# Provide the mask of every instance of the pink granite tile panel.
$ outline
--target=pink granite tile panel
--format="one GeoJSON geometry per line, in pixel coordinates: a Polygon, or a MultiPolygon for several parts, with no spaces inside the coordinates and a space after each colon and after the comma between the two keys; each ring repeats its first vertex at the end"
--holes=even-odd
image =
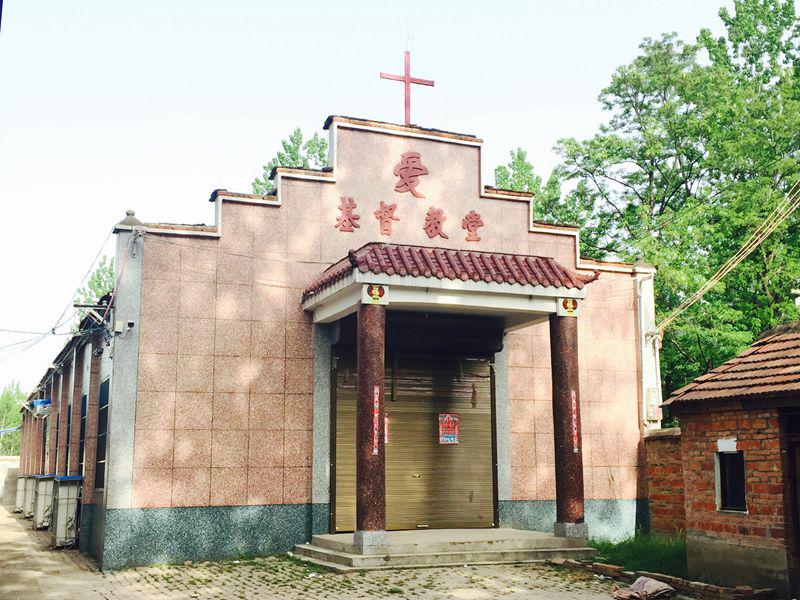
{"type": "Polygon", "coordinates": [[[284,379],[285,375],[286,361],[279,358],[251,358],[252,380],[250,391],[257,393],[274,393],[281,392],[285,389],[289,392],[289,386],[284,379]]]}
{"type": "Polygon", "coordinates": [[[180,305],[179,316],[186,318],[211,318],[214,314],[214,310],[216,299],[216,287],[214,283],[210,282],[185,281],[179,283],[179,299],[180,305]]]}
{"type": "Polygon", "coordinates": [[[286,323],[275,321],[251,321],[251,356],[258,358],[284,358],[286,355],[286,323]]]}
{"type": "Polygon", "coordinates": [[[310,359],[286,359],[286,374],[285,387],[287,394],[291,393],[298,394],[311,394],[313,387],[313,361],[310,359]]]}
{"type": "Polygon", "coordinates": [[[553,431],[552,401],[542,401],[536,400],[534,403],[534,418],[535,420],[534,431],[538,433],[547,433],[552,435],[553,431]]]}
{"type": "Polygon", "coordinates": [[[141,317],[168,317],[176,314],[178,299],[176,295],[175,282],[170,280],[155,280],[147,279],[142,281],[141,302],[141,317]]]}
{"type": "Polygon", "coordinates": [[[515,433],[511,435],[511,454],[510,458],[512,468],[517,467],[530,467],[536,465],[536,435],[532,433],[515,433]]]}
{"type": "Polygon", "coordinates": [[[133,483],[132,502],[134,508],[146,508],[169,507],[171,503],[172,483],[172,468],[135,468],[133,472],[133,483]]]}
{"type": "Polygon", "coordinates": [[[246,468],[211,468],[210,504],[218,506],[231,505],[245,505],[247,502],[247,479],[248,473],[246,468]]]}
{"type": "Polygon", "coordinates": [[[251,306],[253,295],[253,287],[250,285],[243,285],[219,283],[216,288],[216,319],[226,319],[251,320],[251,306]]]}
{"type": "Polygon", "coordinates": [[[312,436],[311,431],[291,430],[285,430],[284,455],[284,465],[287,467],[310,467],[312,458],[312,436]]]}
{"type": "Polygon", "coordinates": [[[273,321],[284,322],[287,313],[286,306],[286,291],[285,287],[277,285],[254,285],[252,288],[252,319],[259,321],[273,321]]]}
{"type": "Polygon", "coordinates": [[[142,353],[165,354],[174,354],[177,343],[178,318],[169,316],[149,316],[139,322],[140,332],[139,351],[142,353]]]}
{"type": "Polygon", "coordinates": [[[284,394],[267,394],[251,393],[249,404],[249,428],[256,430],[282,430],[284,427],[284,394]]]}
{"type": "Polygon", "coordinates": [[[280,259],[272,259],[258,258],[253,261],[253,276],[252,283],[263,285],[285,285],[287,276],[286,264],[284,260],[280,259]]]}
{"type": "Polygon", "coordinates": [[[248,460],[248,433],[240,430],[214,430],[212,433],[212,467],[222,467],[226,468],[239,467],[246,467],[248,460]]]}
{"type": "Polygon", "coordinates": [[[214,358],[214,392],[233,392],[246,393],[250,388],[253,381],[254,375],[251,363],[251,359],[247,357],[228,357],[218,356],[214,358]]]}
{"type": "Polygon", "coordinates": [[[249,435],[249,450],[248,467],[282,467],[284,464],[284,430],[250,430],[249,435]]]}
{"type": "Polygon", "coordinates": [[[142,391],[137,394],[136,405],[135,429],[172,429],[174,426],[175,410],[175,401],[176,397],[175,392],[148,392],[142,391]]]}
{"type": "Polygon", "coordinates": [[[142,279],[158,279],[172,281],[176,280],[178,277],[180,262],[180,254],[181,246],[169,240],[152,236],[148,236],[145,241],[142,259],[142,279]]]}
{"type": "Polygon", "coordinates": [[[313,358],[314,352],[313,327],[310,323],[289,323],[286,328],[286,356],[290,358],[313,358]]]}
{"type": "Polygon", "coordinates": [[[512,479],[512,500],[533,500],[537,498],[537,478],[536,469],[531,467],[512,467],[511,471],[512,479]]]}
{"type": "Polygon", "coordinates": [[[218,259],[217,282],[227,284],[251,285],[253,281],[253,258],[239,254],[231,254],[226,252],[220,251],[218,255],[218,259]]]}
{"type": "Polygon", "coordinates": [[[531,433],[535,432],[536,417],[535,413],[536,403],[530,400],[511,400],[509,403],[510,427],[511,433],[531,433]]]}
{"type": "Polygon", "coordinates": [[[191,468],[176,468],[173,470],[172,493],[172,507],[200,506],[208,506],[210,499],[210,487],[211,469],[207,467],[195,467],[191,468]]]}
{"type": "Polygon", "coordinates": [[[177,343],[178,355],[195,355],[214,356],[215,319],[211,318],[205,319],[189,318],[180,318],[178,324],[177,343]]]}
{"type": "Polygon", "coordinates": [[[555,465],[555,459],[554,438],[553,434],[545,434],[535,433],[536,443],[536,452],[537,464],[544,465],[555,465]]]}
{"type": "Polygon", "coordinates": [[[179,355],[177,358],[177,390],[181,392],[209,392],[213,391],[214,365],[212,357],[197,355],[179,355]]]}
{"type": "Polygon", "coordinates": [[[251,321],[246,321],[223,319],[216,320],[215,347],[215,354],[218,356],[249,356],[251,345],[251,321]]]}
{"type": "Polygon", "coordinates": [[[509,391],[509,400],[533,400],[534,396],[534,371],[532,368],[518,367],[508,367],[509,391]]]}
{"type": "Polygon", "coordinates": [[[216,282],[217,264],[217,253],[216,249],[209,248],[189,247],[181,247],[181,256],[180,281],[212,282],[216,282]]]}
{"type": "Polygon", "coordinates": [[[173,446],[174,430],[136,430],[134,437],[134,467],[142,469],[157,468],[171,468],[173,459],[173,446]]]}
{"type": "Polygon", "coordinates": [[[555,465],[538,465],[536,468],[536,476],[537,482],[536,486],[538,499],[555,499],[555,465]]]}
{"type": "Polygon", "coordinates": [[[176,394],[175,407],[175,428],[188,430],[195,429],[212,429],[212,401],[213,395],[210,393],[202,393],[180,392],[176,394]]]}
{"type": "Polygon", "coordinates": [[[311,430],[313,426],[313,400],[311,394],[286,394],[285,399],[285,428],[288,430],[311,430]]]}
{"type": "Polygon", "coordinates": [[[249,396],[248,392],[230,393],[217,392],[213,396],[212,423],[212,428],[216,430],[241,429],[248,429],[249,407],[249,396]]]}
{"type": "Polygon", "coordinates": [[[284,468],[252,468],[248,469],[248,485],[247,504],[252,505],[277,504],[283,504],[284,468]]]}
{"type": "Polygon", "coordinates": [[[310,501],[311,495],[311,469],[306,467],[293,467],[284,469],[284,503],[292,504],[295,503],[306,503],[310,501]]]}
{"type": "Polygon", "coordinates": [[[163,354],[148,354],[140,353],[139,358],[139,363],[137,391],[176,391],[176,356],[163,354]]]}
{"type": "Polygon", "coordinates": [[[181,467],[211,467],[212,461],[212,430],[207,430],[194,429],[192,430],[176,430],[174,440],[174,465],[176,468],[181,467]]]}

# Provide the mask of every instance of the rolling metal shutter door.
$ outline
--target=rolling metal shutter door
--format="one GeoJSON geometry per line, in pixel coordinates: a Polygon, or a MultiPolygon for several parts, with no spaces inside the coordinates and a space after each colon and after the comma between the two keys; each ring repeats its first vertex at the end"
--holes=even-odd
{"type": "MultiPolygon", "coordinates": [[[[387,529],[492,527],[494,519],[494,495],[491,368],[489,359],[446,356],[416,356],[405,353],[393,353],[387,360],[386,383],[386,409],[389,421],[389,438],[386,450],[387,529]],[[459,444],[439,445],[438,418],[440,413],[459,413],[459,444]]],[[[335,502],[334,520],[336,531],[353,531],[355,524],[355,410],[356,377],[354,356],[337,356],[335,404],[335,502]]]]}

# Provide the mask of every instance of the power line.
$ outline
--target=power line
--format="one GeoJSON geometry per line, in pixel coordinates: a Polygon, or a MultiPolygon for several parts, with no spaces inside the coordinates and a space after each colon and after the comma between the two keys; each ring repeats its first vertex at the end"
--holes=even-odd
{"type": "Polygon", "coordinates": [[[754,231],[736,254],[729,259],[720,269],[689,297],[685,300],[656,326],[662,332],[682,313],[698,301],[715,285],[748,256],[766,239],[770,236],[775,229],[789,217],[800,204],[800,194],[796,193],[800,182],[796,182],[784,198],[767,218],[754,231]]]}

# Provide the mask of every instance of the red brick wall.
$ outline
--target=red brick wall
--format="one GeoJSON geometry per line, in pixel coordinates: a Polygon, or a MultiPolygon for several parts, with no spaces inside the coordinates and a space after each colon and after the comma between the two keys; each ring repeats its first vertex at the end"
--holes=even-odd
{"type": "Polygon", "coordinates": [[[685,529],[686,525],[684,502],[684,479],[681,452],[681,429],[676,428],[651,431],[645,438],[647,494],[650,513],[650,527],[652,532],[669,533],[685,529]]]}
{"type": "Polygon", "coordinates": [[[748,410],[720,409],[713,412],[681,415],[681,444],[684,463],[684,475],[686,502],[686,532],[713,537],[742,546],[757,547],[784,547],[788,545],[788,522],[785,513],[785,494],[789,492],[783,476],[785,466],[781,451],[781,433],[777,409],[748,410]],[[720,512],[716,508],[715,473],[714,455],[717,450],[717,439],[733,437],[737,438],[737,450],[744,450],[746,486],[747,513],[720,512]]]}

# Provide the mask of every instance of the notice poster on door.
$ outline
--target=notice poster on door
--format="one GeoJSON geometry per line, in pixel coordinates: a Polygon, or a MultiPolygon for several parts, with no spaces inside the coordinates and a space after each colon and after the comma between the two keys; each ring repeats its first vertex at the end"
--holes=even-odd
{"type": "Polygon", "coordinates": [[[444,445],[459,444],[459,413],[441,413],[438,415],[439,423],[439,444],[444,445]]]}

